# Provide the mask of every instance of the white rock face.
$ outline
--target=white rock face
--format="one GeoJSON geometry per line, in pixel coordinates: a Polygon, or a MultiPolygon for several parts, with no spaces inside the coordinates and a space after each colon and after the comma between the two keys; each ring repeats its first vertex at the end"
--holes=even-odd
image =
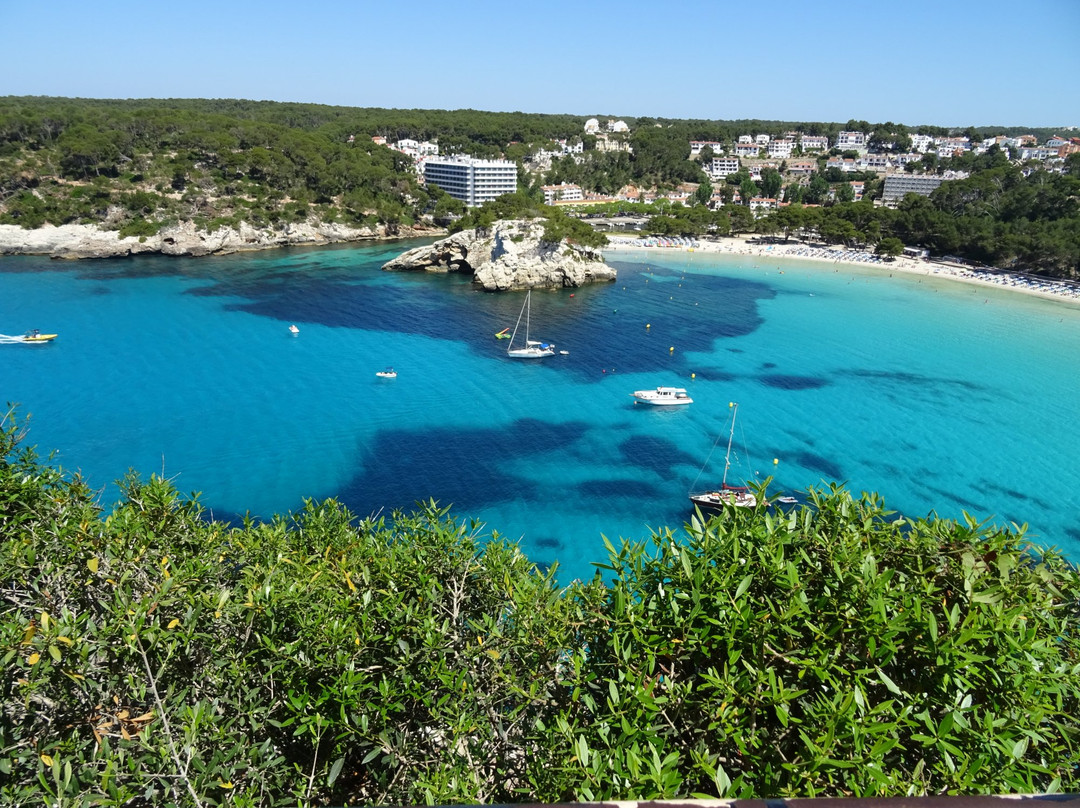
{"type": "MultiPolygon", "coordinates": [[[[182,222],[141,240],[137,237],[119,238],[117,231],[104,230],[94,225],[48,225],[30,231],[14,225],[0,225],[0,255],[41,254],[59,258],[91,258],[118,257],[146,253],[199,256],[295,245],[317,246],[323,244],[382,239],[390,237],[382,228],[353,228],[335,223],[311,222],[285,225],[277,229],[256,229],[242,222],[238,228],[221,228],[213,232],[197,230],[193,222],[182,222]]],[[[403,228],[394,237],[412,237],[431,233],[403,228]]]]}
{"type": "Polygon", "coordinates": [[[558,245],[542,241],[545,223],[541,220],[503,220],[495,223],[489,228],[463,231],[429,245],[411,250],[384,264],[383,269],[390,271],[421,270],[435,272],[469,272],[473,274],[473,282],[490,291],[539,287],[548,288],[576,287],[590,283],[616,280],[616,271],[607,265],[599,251],[562,242],[558,245]]]}

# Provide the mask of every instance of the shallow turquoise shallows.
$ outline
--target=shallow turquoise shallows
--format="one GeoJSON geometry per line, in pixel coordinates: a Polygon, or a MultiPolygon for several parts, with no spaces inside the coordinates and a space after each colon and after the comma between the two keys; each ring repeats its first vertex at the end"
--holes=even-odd
{"type": "Polygon", "coordinates": [[[388,513],[432,498],[514,540],[539,564],[560,563],[560,578],[587,577],[606,555],[601,537],[643,539],[653,527],[679,528],[690,517],[687,491],[717,484],[722,473],[732,401],[739,402],[730,480],[775,478],[771,491],[799,492],[828,480],[879,493],[899,513],[959,518],[964,511],[1000,524],[1029,522],[1031,538],[1080,560],[1080,306],[932,277],[781,259],[694,253],[609,253],[620,277],[613,285],[532,294],[531,335],[568,352],[539,360],[511,360],[495,333],[516,323],[523,293],[486,294],[458,276],[384,273],[380,264],[415,243],[289,250],[200,259],[153,257],[69,263],[34,257],[0,258],[0,333],[17,334],[33,328],[60,335],[51,345],[0,344],[0,398],[31,418],[29,442],[67,471],[81,470],[108,508],[127,469],[165,475],[222,519],[296,511],[306,498],[337,498],[357,514],[388,513]],[[695,401],[688,407],[635,406],[630,392],[661,385],[686,387],[695,401]],[[392,380],[375,376],[389,365],[399,374],[392,380]]]}

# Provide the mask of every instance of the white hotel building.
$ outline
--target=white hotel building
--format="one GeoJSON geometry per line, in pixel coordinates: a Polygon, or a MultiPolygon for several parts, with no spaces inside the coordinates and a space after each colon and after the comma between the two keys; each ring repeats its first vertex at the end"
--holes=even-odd
{"type": "Polygon", "coordinates": [[[436,184],[454,198],[462,201],[468,206],[478,206],[499,196],[517,191],[517,168],[515,162],[503,160],[486,160],[459,156],[429,158],[424,163],[423,171],[425,184],[436,184]]]}

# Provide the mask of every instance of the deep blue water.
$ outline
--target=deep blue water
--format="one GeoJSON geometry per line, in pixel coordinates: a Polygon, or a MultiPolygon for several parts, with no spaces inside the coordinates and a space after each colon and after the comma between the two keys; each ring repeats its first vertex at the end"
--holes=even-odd
{"type": "Polygon", "coordinates": [[[651,527],[679,527],[689,518],[686,491],[719,478],[732,401],[739,401],[736,477],[775,475],[774,489],[797,491],[832,480],[883,494],[889,507],[908,514],[959,517],[964,510],[1000,523],[1028,522],[1033,539],[1080,560],[1080,307],[941,279],[786,260],[680,252],[608,254],[620,275],[615,284],[532,295],[532,336],[554,341],[570,353],[535,362],[508,359],[494,333],[515,323],[524,293],[486,294],[458,276],[383,273],[381,263],[414,243],[388,245],[287,250],[200,259],[154,257],[69,263],[34,257],[0,258],[0,333],[17,334],[34,327],[61,336],[49,346],[0,345],[0,397],[31,417],[30,442],[65,469],[82,471],[108,508],[127,469],[166,475],[222,518],[296,511],[305,498],[337,497],[360,516],[435,499],[521,543],[535,562],[561,564],[560,578],[585,577],[605,555],[601,537],[643,538],[651,527]],[[633,405],[630,391],[664,384],[688,387],[696,403],[674,410],[633,405]],[[392,381],[373,375],[389,364],[400,374],[392,381]]]}

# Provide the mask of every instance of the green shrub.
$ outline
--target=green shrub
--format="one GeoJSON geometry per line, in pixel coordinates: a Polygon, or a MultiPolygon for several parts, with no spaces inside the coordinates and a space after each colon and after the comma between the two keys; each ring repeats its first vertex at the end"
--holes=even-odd
{"type": "Polygon", "coordinates": [[[739,796],[880,795],[1076,791],[1079,785],[1080,579],[1056,553],[1039,554],[1016,532],[985,528],[971,521],[897,519],[871,494],[856,499],[841,489],[812,492],[809,506],[788,513],[731,509],[706,524],[693,520],[682,536],[663,529],[648,542],[609,544],[608,579],[561,587],[525,559],[516,546],[429,503],[388,518],[358,520],[336,502],[309,502],[296,514],[233,528],[208,520],[196,497],[184,498],[165,479],[126,477],[119,502],[104,514],[86,484],[38,462],[10,414],[0,421],[0,683],[0,801],[8,804],[189,805],[433,804],[739,796]]]}
{"type": "Polygon", "coordinates": [[[150,221],[140,217],[135,217],[122,226],[119,231],[119,237],[122,238],[136,236],[144,241],[146,237],[156,235],[159,231],[161,226],[159,222],[150,221]]]}

